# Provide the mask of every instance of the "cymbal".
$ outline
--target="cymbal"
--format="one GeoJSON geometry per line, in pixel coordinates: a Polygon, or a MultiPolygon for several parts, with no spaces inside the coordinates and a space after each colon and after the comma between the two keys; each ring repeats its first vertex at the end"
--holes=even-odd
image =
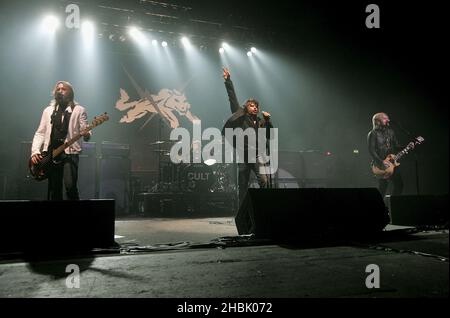
{"type": "Polygon", "coordinates": [[[156,141],[148,144],[151,145],[149,146],[164,144],[173,144],[181,142],[182,141],[167,140],[163,140],[165,141],[156,141]]]}

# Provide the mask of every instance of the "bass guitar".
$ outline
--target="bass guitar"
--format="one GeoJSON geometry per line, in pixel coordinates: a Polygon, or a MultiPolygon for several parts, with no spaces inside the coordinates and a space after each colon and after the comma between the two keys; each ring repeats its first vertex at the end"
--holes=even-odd
{"type": "Polygon", "coordinates": [[[51,167],[59,163],[57,158],[63,153],[66,148],[70,146],[79,139],[86,133],[109,119],[107,112],[101,115],[94,118],[90,125],[89,125],[69,140],[65,142],[58,147],[52,150],[43,152],[41,153],[42,159],[35,164],[34,165],[30,157],[29,164],[29,170],[30,174],[35,180],[40,181],[44,180],[48,178],[48,172],[51,167]]]}

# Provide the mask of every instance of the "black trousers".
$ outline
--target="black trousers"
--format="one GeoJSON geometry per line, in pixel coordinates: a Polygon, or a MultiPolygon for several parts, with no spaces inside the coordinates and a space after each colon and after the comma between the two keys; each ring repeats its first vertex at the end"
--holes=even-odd
{"type": "Polygon", "coordinates": [[[260,173],[260,168],[264,169],[264,165],[259,163],[238,163],[238,172],[239,194],[239,205],[241,205],[248,189],[250,176],[252,170],[255,174],[260,188],[266,188],[268,185],[268,179],[266,174],[260,173]]]}
{"type": "Polygon", "coordinates": [[[48,183],[48,200],[63,200],[63,182],[66,191],[66,195],[68,200],[79,200],[79,195],[77,186],[78,174],[78,169],[79,157],[77,154],[73,154],[69,155],[65,154],[63,156],[62,162],[52,167],[49,173],[48,183]]]}
{"type": "Polygon", "coordinates": [[[404,187],[403,180],[401,174],[400,167],[398,167],[394,170],[394,174],[388,179],[380,179],[378,182],[378,188],[383,198],[384,198],[387,192],[389,184],[392,184],[392,192],[391,190],[392,195],[400,195],[403,191],[403,185],[404,187]]]}

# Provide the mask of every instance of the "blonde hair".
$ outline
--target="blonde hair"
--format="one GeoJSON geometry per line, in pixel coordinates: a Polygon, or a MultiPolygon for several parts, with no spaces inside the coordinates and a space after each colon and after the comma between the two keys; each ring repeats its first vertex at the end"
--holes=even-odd
{"type": "Polygon", "coordinates": [[[53,97],[56,98],[56,94],[57,88],[59,84],[63,84],[63,86],[67,89],[68,89],[69,94],[68,95],[69,105],[74,103],[74,93],[73,86],[67,81],[57,81],[55,85],[52,92],[53,97]]]}

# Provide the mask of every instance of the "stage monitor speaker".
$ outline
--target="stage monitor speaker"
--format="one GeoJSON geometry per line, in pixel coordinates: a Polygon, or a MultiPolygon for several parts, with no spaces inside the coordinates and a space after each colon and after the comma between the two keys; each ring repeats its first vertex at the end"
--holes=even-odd
{"type": "Polygon", "coordinates": [[[79,201],[0,201],[0,213],[2,221],[0,227],[0,253],[24,252],[36,255],[53,255],[66,254],[77,251],[84,251],[96,248],[109,248],[114,246],[114,225],[115,217],[113,200],[83,200],[79,201]]]}
{"type": "Polygon", "coordinates": [[[349,239],[377,234],[389,223],[389,217],[387,209],[378,190],[374,188],[308,188],[304,189],[249,189],[234,220],[239,234],[254,234],[256,238],[271,239],[275,241],[298,243],[311,243],[318,240],[341,239],[349,239]]]}
{"type": "Polygon", "coordinates": [[[448,195],[401,195],[397,196],[387,196],[387,206],[388,204],[392,225],[413,226],[448,225],[449,216],[448,211],[448,195]]]}
{"type": "Polygon", "coordinates": [[[103,199],[114,199],[116,203],[116,215],[119,216],[127,215],[129,212],[129,189],[130,171],[131,165],[129,157],[129,145],[125,144],[119,144],[103,142],[101,148],[102,157],[100,161],[100,172],[99,193],[99,197],[103,199]]]}
{"type": "Polygon", "coordinates": [[[94,199],[98,198],[97,166],[96,143],[94,142],[83,142],[82,146],[83,150],[79,156],[78,183],[78,187],[80,199],[94,199]]]}

